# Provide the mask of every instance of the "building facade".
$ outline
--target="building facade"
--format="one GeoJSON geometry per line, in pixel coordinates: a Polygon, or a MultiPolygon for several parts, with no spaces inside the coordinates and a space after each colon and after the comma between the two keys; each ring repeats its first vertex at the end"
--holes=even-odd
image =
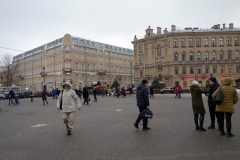
{"type": "Polygon", "coordinates": [[[202,29],[189,27],[182,30],[176,28],[175,24],[171,26],[171,32],[166,29],[162,31],[161,27],[157,27],[157,33],[154,33],[150,27],[144,31],[146,31],[145,36],[141,38],[135,37],[132,43],[134,47],[134,79],[135,83],[139,83],[143,78],[148,79],[151,83],[154,77],[159,77],[160,81],[164,82],[166,86],[173,86],[179,83],[183,88],[188,89],[190,85],[191,80],[195,79],[199,81],[201,86],[205,86],[209,77],[212,76],[216,77],[219,82],[226,77],[231,77],[234,86],[240,86],[240,61],[239,56],[240,48],[239,44],[240,32],[240,28],[235,28],[231,22],[227,28],[224,23],[221,27],[219,24],[214,26],[209,29],[202,29]]]}
{"type": "Polygon", "coordinates": [[[98,81],[109,89],[115,77],[119,82],[121,86],[129,86],[133,80],[133,68],[131,71],[131,66],[133,62],[133,50],[125,48],[93,41],[71,36],[70,34],[66,34],[65,36],[19,55],[13,57],[13,64],[18,66],[19,70],[14,79],[14,85],[18,85],[25,89],[25,88],[30,89],[41,90],[43,85],[47,85],[47,89],[56,88],[60,88],[64,82],[70,82],[74,88],[80,88],[86,86],[90,86],[98,81]]]}

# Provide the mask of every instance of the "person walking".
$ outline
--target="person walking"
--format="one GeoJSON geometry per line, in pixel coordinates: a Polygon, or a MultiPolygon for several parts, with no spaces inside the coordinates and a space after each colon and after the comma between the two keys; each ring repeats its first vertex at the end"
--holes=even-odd
{"type": "Polygon", "coordinates": [[[89,102],[89,94],[86,88],[84,88],[83,91],[83,96],[84,102],[83,101],[84,106],[86,101],[87,105],[89,105],[88,100],[89,102]]]}
{"type": "Polygon", "coordinates": [[[151,85],[149,91],[150,89],[150,98],[153,97],[154,99],[154,94],[153,87],[151,85]]]}
{"type": "Polygon", "coordinates": [[[102,87],[101,92],[102,97],[104,97],[105,92],[104,94],[104,87],[103,89],[102,87]]]}
{"type": "Polygon", "coordinates": [[[195,80],[194,79],[191,83],[190,89],[192,102],[192,107],[194,115],[194,121],[196,126],[196,130],[205,131],[206,131],[203,127],[205,113],[206,113],[205,109],[203,104],[202,93],[208,93],[209,91],[209,89],[205,90],[202,90],[199,86],[199,82],[195,80]],[[199,113],[200,115],[200,120],[199,118],[200,125],[200,127],[198,123],[199,113]]]}
{"type": "Polygon", "coordinates": [[[94,101],[92,102],[97,102],[97,88],[95,87],[93,91],[94,101]]]}
{"type": "Polygon", "coordinates": [[[139,124],[141,120],[143,119],[143,130],[148,130],[152,129],[148,127],[148,118],[143,118],[142,119],[141,113],[144,109],[149,109],[150,107],[148,92],[147,84],[148,84],[147,80],[142,80],[142,83],[138,85],[137,89],[137,93],[136,97],[137,101],[137,105],[139,109],[140,114],[139,114],[137,119],[135,123],[134,124],[135,128],[139,129],[138,124],[139,124]]]}
{"type": "Polygon", "coordinates": [[[33,102],[34,94],[31,90],[30,92],[30,96],[31,102],[33,102]]]}
{"type": "Polygon", "coordinates": [[[45,101],[48,105],[47,96],[47,92],[45,88],[44,88],[42,92],[42,95],[43,105],[45,105],[45,101]]]}
{"type": "Polygon", "coordinates": [[[226,115],[226,123],[227,133],[227,137],[232,137],[234,136],[231,131],[232,126],[231,121],[232,114],[235,112],[234,107],[234,103],[235,105],[238,101],[238,94],[235,88],[231,87],[232,80],[230,79],[232,78],[226,78],[222,80],[222,87],[220,87],[214,92],[212,96],[212,97],[214,101],[220,89],[222,90],[223,95],[223,99],[221,103],[216,105],[216,111],[218,116],[218,120],[220,131],[220,135],[223,136],[225,135],[224,128],[224,118],[226,115]]]}
{"type": "Polygon", "coordinates": [[[8,94],[8,97],[9,101],[8,105],[10,105],[10,101],[12,105],[14,102],[13,101],[15,93],[14,93],[13,89],[11,89],[8,94]]]}
{"type": "Polygon", "coordinates": [[[105,89],[105,95],[107,98],[108,93],[107,89],[105,89]]]}
{"type": "Polygon", "coordinates": [[[14,97],[15,100],[14,105],[16,104],[16,105],[20,104],[19,99],[19,98],[18,94],[15,94],[14,97]]]}
{"type": "Polygon", "coordinates": [[[181,97],[182,91],[182,87],[178,84],[179,94],[178,95],[180,99],[181,97]]]}
{"type": "Polygon", "coordinates": [[[210,89],[209,93],[206,94],[207,97],[208,95],[208,102],[209,110],[211,121],[211,123],[209,127],[207,128],[210,129],[215,129],[215,115],[217,119],[217,123],[218,121],[217,115],[215,111],[216,109],[216,105],[214,101],[213,100],[212,95],[220,86],[215,77],[210,77],[212,78],[209,78],[210,89]]]}
{"type": "Polygon", "coordinates": [[[122,99],[123,97],[126,98],[126,94],[125,93],[126,91],[124,87],[122,87],[122,99]]]}
{"type": "Polygon", "coordinates": [[[176,95],[175,94],[175,98],[179,98],[179,89],[177,85],[174,87],[174,91],[176,95]]]}
{"type": "Polygon", "coordinates": [[[61,110],[60,107],[61,99],[62,101],[62,109],[63,114],[62,115],[63,121],[66,126],[67,130],[67,134],[70,135],[71,135],[72,130],[76,113],[77,107],[79,111],[80,109],[81,111],[81,103],[79,99],[74,90],[71,89],[71,84],[67,82],[63,84],[63,89],[58,98],[57,103],[57,110],[59,111],[61,110]]]}

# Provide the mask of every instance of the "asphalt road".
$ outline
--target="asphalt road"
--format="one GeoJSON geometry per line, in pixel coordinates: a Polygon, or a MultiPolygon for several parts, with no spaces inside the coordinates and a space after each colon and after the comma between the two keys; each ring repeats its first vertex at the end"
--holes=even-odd
{"type": "MultiPolygon", "coordinates": [[[[152,128],[150,131],[136,130],[133,125],[138,115],[138,110],[135,97],[120,98],[110,97],[98,97],[97,103],[91,101],[89,105],[83,105],[82,110],[77,112],[74,127],[71,136],[67,136],[66,129],[61,117],[61,113],[56,110],[56,100],[49,98],[49,105],[42,105],[41,99],[35,97],[34,102],[30,102],[30,99],[20,99],[21,104],[8,106],[7,100],[0,101],[0,124],[1,128],[0,133],[0,160],[76,160],[170,160],[174,159],[191,160],[195,159],[214,160],[240,160],[240,102],[235,107],[236,112],[232,118],[232,133],[236,135],[233,138],[221,137],[217,129],[200,132],[195,130],[191,105],[190,94],[183,94],[181,99],[175,99],[173,95],[155,95],[155,99],[150,99],[150,109],[154,112],[154,117],[150,121],[148,126],[152,128]]],[[[204,127],[207,128],[210,124],[210,119],[205,96],[204,99],[206,112],[204,127]]]]}

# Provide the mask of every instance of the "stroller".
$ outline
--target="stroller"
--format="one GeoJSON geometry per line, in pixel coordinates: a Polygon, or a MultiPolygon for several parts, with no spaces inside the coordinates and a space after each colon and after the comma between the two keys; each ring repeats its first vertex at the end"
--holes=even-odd
{"type": "Polygon", "coordinates": [[[19,99],[19,98],[18,94],[15,94],[14,97],[15,101],[14,106],[16,103],[16,105],[20,104],[19,99]]]}

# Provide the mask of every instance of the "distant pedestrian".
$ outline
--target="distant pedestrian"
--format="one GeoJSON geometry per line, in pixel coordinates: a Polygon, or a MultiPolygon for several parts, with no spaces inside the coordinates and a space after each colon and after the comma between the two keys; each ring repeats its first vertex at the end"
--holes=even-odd
{"type": "MultiPolygon", "coordinates": [[[[216,107],[216,105],[212,97],[213,94],[220,86],[215,77],[212,77],[210,78],[209,79],[210,90],[209,93],[206,94],[207,97],[208,95],[208,103],[210,116],[211,120],[211,125],[207,128],[210,129],[215,129],[215,115],[217,119],[217,123],[218,122],[218,118],[216,112],[215,113],[216,107]]],[[[218,126],[219,130],[221,129],[218,126]]]]}
{"type": "Polygon", "coordinates": [[[154,94],[153,87],[151,85],[149,89],[150,91],[150,98],[153,97],[154,99],[154,94]]]}
{"type": "Polygon", "coordinates": [[[102,87],[101,92],[102,97],[104,97],[105,92],[104,94],[104,87],[103,89],[102,87]]]}
{"type": "Polygon", "coordinates": [[[18,94],[15,94],[14,97],[15,100],[14,105],[16,104],[16,105],[20,104],[19,99],[19,98],[18,94]]]}
{"type": "Polygon", "coordinates": [[[81,100],[82,93],[82,90],[80,88],[78,91],[78,96],[81,100]]]}
{"type": "Polygon", "coordinates": [[[70,135],[71,135],[72,127],[73,129],[74,120],[77,108],[79,109],[77,110],[81,110],[81,103],[79,99],[74,90],[71,89],[71,84],[66,82],[66,83],[63,84],[63,90],[60,94],[58,98],[57,105],[57,110],[59,111],[61,110],[60,107],[61,99],[62,101],[62,109],[63,114],[62,116],[64,123],[66,126],[67,130],[67,134],[70,135]]]}
{"type": "MultiPolygon", "coordinates": [[[[224,118],[226,115],[226,123],[227,133],[227,137],[232,137],[234,136],[231,131],[232,126],[231,121],[232,114],[235,112],[234,107],[234,103],[235,105],[238,101],[238,94],[236,90],[236,89],[231,86],[232,80],[231,78],[226,78],[222,80],[222,85],[221,89],[223,94],[223,101],[219,104],[216,105],[216,110],[218,117],[219,126],[220,130],[220,135],[223,136],[225,135],[224,128],[224,118]]],[[[212,96],[215,101],[215,99],[220,89],[220,86],[213,94],[212,96]]]]}
{"type": "Polygon", "coordinates": [[[138,85],[137,90],[137,95],[136,97],[137,101],[137,105],[139,109],[140,114],[139,114],[137,119],[135,123],[134,124],[135,128],[139,129],[138,128],[138,124],[139,124],[141,120],[143,119],[143,130],[148,130],[152,129],[148,127],[148,118],[143,118],[142,119],[141,113],[144,109],[149,109],[150,107],[148,92],[148,88],[147,87],[148,81],[146,80],[142,80],[142,83],[138,85]]]}
{"type": "Polygon", "coordinates": [[[83,91],[83,97],[84,101],[83,104],[87,103],[88,106],[89,104],[89,94],[86,88],[84,88],[83,91]]]}
{"type": "Polygon", "coordinates": [[[126,98],[126,92],[125,94],[126,91],[124,87],[122,87],[122,99],[123,97],[126,98]]]}
{"type": "Polygon", "coordinates": [[[175,98],[179,98],[179,89],[177,85],[174,87],[174,91],[176,95],[175,94],[175,98]]]}
{"type": "Polygon", "coordinates": [[[206,112],[203,104],[202,93],[208,93],[209,91],[209,89],[205,90],[202,90],[199,86],[199,82],[195,80],[194,79],[191,83],[192,85],[190,87],[191,94],[192,100],[192,107],[194,115],[194,121],[196,126],[196,130],[205,131],[206,131],[203,127],[204,120],[204,116],[206,112]],[[198,123],[199,113],[200,115],[200,128],[198,124],[198,123]]]}
{"type": "Polygon", "coordinates": [[[97,102],[97,88],[95,87],[93,91],[94,101],[92,102],[97,102]]]}
{"type": "Polygon", "coordinates": [[[31,102],[33,102],[34,94],[31,90],[30,92],[30,96],[31,102]]]}
{"type": "Polygon", "coordinates": [[[47,96],[47,92],[45,88],[44,88],[42,92],[42,95],[43,105],[45,105],[45,101],[48,105],[47,96]]]}
{"type": "Polygon", "coordinates": [[[178,84],[178,86],[179,92],[178,97],[181,98],[182,91],[182,87],[178,84]]]}
{"type": "Polygon", "coordinates": [[[9,103],[7,104],[10,105],[10,101],[12,105],[14,102],[13,103],[14,95],[15,94],[13,90],[11,89],[8,94],[9,103]]]}
{"type": "Polygon", "coordinates": [[[108,93],[107,89],[105,89],[105,95],[107,98],[108,93]]]}

